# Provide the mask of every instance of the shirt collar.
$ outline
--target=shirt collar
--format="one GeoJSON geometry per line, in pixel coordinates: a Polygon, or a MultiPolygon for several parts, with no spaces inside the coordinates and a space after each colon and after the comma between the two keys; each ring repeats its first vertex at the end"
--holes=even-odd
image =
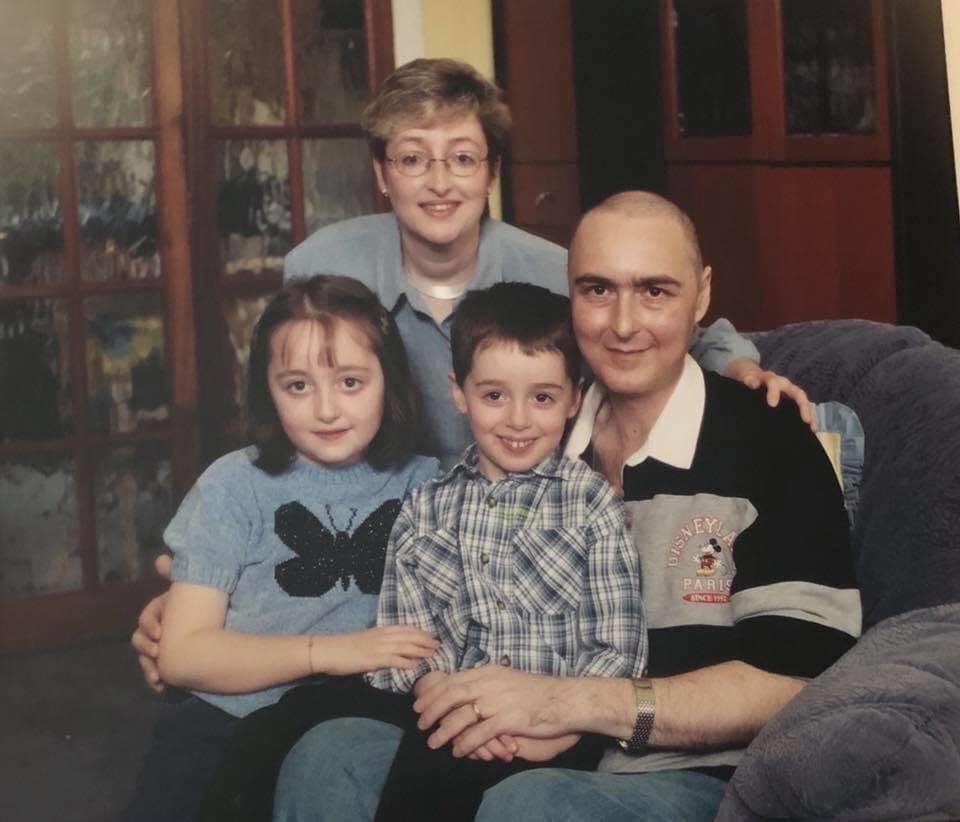
{"type": "MultiPolygon", "coordinates": [[[[551,478],[563,476],[558,466],[564,457],[564,452],[558,448],[542,461],[527,472],[508,474],[505,480],[514,477],[526,477],[532,474],[551,478]]],[[[462,472],[474,477],[489,481],[479,468],[477,445],[473,443],[465,449],[458,462],[451,469],[447,476],[452,477],[456,474],[462,472]]]]}
{"type": "MultiPolygon", "coordinates": [[[[627,458],[625,465],[636,466],[649,457],[678,468],[689,469],[692,463],[705,408],[705,384],[703,372],[689,354],[685,356],[682,372],[667,402],[653,426],[643,446],[627,458]]],[[[597,414],[606,396],[606,390],[596,381],[588,390],[566,446],[565,455],[576,458],[583,454],[592,439],[597,414]]]]}
{"type": "MultiPolygon", "coordinates": [[[[389,239],[381,245],[381,255],[377,262],[378,276],[378,293],[381,303],[390,310],[394,310],[401,296],[406,296],[408,302],[421,310],[427,310],[418,292],[410,286],[404,273],[402,264],[403,256],[399,223],[395,216],[390,213],[392,228],[389,239]]],[[[476,290],[486,288],[502,280],[503,272],[493,263],[501,257],[493,246],[500,241],[493,229],[493,218],[486,218],[481,222],[475,275],[468,285],[468,290],[476,290]]],[[[462,297],[455,301],[457,305],[462,297]]]]}

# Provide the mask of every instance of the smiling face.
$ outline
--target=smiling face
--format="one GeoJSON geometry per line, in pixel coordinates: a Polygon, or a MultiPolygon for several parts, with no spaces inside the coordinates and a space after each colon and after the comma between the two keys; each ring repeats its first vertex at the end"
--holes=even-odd
{"type": "Polygon", "coordinates": [[[549,350],[526,353],[516,343],[496,340],[483,344],[474,354],[470,371],[461,387],[451,378],[454,403],[460,412],[468,415],[471,428],[477,446],[480,470],[490,480],[502,479],[507,473],[527,471],[548,457],[560,443],[568,419],[574,416],[579,406],[580,386],[574,386],[566,372],[564,358],[559,352],[549,350]]]}
{"type": "Polygon", "coordinates": [[[267,373],[269,388],[282,428],[301,458],[313,463],[330,467],[344,467],[364,460],[367,448],[380,427],[384,401],[384,376],[379,360],[362,332],[341,320],[334,321],[329,335],[317,320],[290,320],[277,327],[270,339],[270,360],[267,373]]]}
{"type": "Polygon", "coordinates": [[[628,216],[612,210],[597,210],[584,217],[571,246],[569,265],[570,289],[574,329],[581,352],[598,380],[613,394],[628,398],[650,398],[668,396],[680,375],[694,325],[704,316],[710,300],[710,268],[699,271],[689,241],[677,220],[667,216],[628,216]]]}
{"type": "MultiPolygon", "coordinates": [[[[485,161],[471,177],[459,177],[451,174],[444,162],[432,162],[424,176],[408,177],[396,169],[396,162],[374,160],[374,169],[380,188],[386,191],[399,224],[405,244],[417,243],[454,252],[479,242],[479,228],[489,192],[498,171],[485,161]]],[[[479,158],[487,158],[488,147],[480,122],[474,113],[438,119],[426,126],[406,126],[399,128],[387,143],[385,157],[397,160],[407,153],[420,152],[433,159],[453,157],[458,151],[468,152],[479,158]]]]}

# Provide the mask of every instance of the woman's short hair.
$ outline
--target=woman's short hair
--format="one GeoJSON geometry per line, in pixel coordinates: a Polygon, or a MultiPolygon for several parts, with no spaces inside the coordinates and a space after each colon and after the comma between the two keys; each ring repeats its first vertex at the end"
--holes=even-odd
{"type": "Polygon", "coordinates": [[[288,469],[297,453],[283,429],[270,392],[268,376],[272,336],[278,328],[289,321],[308,320],[317,322],[329,337],[337,320],[346,321],[363,332],[379,362],[384,376],[383,419],[366,452],[366,461],[378,469],[402,464],[412,455],[419,442],[420,398],[411,375],[405,350],[393,317],[364,284],[352,278],[329,274],[318,274],[311,277],[289,281],[267,306],[256,325],[251,345],[248,373],[248,435],[259,451],[255,464],[267,473],[278,474],[288,469]]]}
{"type": "Polygon", "coordinates": [[[377,94],[364,111],[362,121],[374,157],[380,162],[384,162],[387,143],[397,130],[410,125],[419,125],[456,114],[476,114],[486,138],[490,168],[494,169],[504,152],[511,123],[509,108],[503,100],[502,90],[467,63],[447,58],[419,58],[398,67],[385,81],[377,94]]]}

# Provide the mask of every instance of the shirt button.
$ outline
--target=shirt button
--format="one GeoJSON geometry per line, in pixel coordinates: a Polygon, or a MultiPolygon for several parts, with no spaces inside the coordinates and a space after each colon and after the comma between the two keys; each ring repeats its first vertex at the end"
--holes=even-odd
{"type": "Polygon", "coordinates": [[[486,499],[486,503],[491,509],[497,505],[497,501],[495,497],[491,496],[486,499]]]}
{"type": "Polygon", "coordinates": [[[497,599],[495,603],[497,608],[501,610],[505,609],[505,603],[501,600],[497,599]]]}
{"type": "Polygon", "coordinates": [[[503,666],[508,667],[512,664],[509,655],[505,654],[500,658],[499,663],[503,666]]]}
{"type": "Polygon", "coordinates": [[[489,563],[490,562],[490,558],[489,554],[485,553],[482,553],[480,557],[481,563],[485,565],[489,563]]]}

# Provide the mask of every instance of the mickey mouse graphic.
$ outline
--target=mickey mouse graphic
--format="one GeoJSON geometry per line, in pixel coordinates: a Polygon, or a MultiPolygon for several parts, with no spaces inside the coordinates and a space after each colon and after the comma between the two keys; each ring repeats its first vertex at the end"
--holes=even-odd
{"type": "Polygon", "coordinates": [[[725,564],[721,556],[722,551],[722,547],[715,538],[711,538],[699,551],[693,560],[697,566],[696,575],[709,577],[713,575],[724,568],[725,564]]]}

